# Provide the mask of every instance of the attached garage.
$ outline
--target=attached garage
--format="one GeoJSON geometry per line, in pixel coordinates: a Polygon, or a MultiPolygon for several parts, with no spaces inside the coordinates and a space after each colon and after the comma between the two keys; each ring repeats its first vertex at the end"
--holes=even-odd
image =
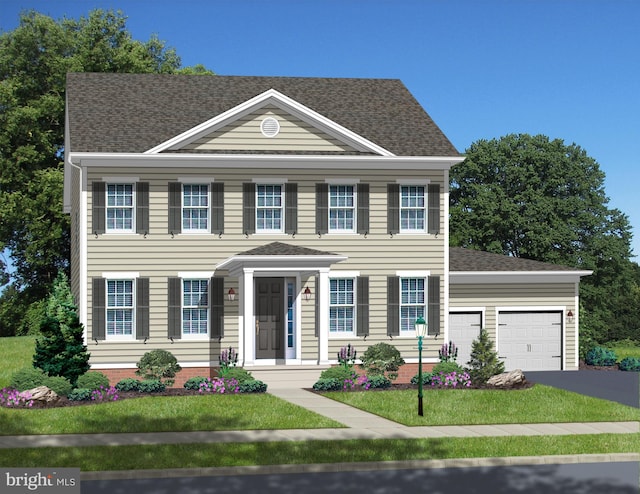
{"type": "Polygon", "coordinates": [[[504,361],[506,370],[521,369],[525,371],[552,370],[562,370],[562,330],[562,312],[502,312],[498,313],[497,345],[498,355],[504,361]]]}
{"type": "Polygon", "coordinates": [[[478,337],[482,324],[482,312],[452,312],[449,316],[449,341],[453,341],[458,349],[458,355],[457,362],[461,365],[465,366],[470,359],[470,355],[473,341],[478,337]]]}

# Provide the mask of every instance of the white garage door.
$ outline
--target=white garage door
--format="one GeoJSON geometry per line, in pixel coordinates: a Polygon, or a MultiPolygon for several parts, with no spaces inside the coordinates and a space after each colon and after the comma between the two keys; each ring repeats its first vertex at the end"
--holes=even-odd
{"type": "Polygon", "coordinates": [[[472,312],[468,313],[449,313],[449,339],[455,344],[458,349],[458,354],[457,363],[465,367],[470,358],[472,343],[478,336],[481,328],[481,313],[477,312],[472,312]]]}
{"type": "Polygon", "coordinates": [[[562,314],[558,312],[501,312],[499,316],[498,339],[498,353],[505,364],[505,370],[521,369],[525,371],[550,370],[561,370],[562,362],[562,314]]]}

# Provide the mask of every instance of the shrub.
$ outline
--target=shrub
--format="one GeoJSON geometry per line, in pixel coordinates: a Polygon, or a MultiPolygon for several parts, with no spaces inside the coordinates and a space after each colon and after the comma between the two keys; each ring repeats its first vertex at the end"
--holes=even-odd
{"type": "Polygon", "coordinates": [[[201,376],[197,376],[189,379],[183,385],[185,389],[194,390],[198,390],[201,383],[206,381],[208,378],[201,376]]]}
{"type": "Polygon", "coordinates": [[[44,385],[47,378],[48,377],[41,369],[33,367],[25,367],[15,372],[11,378],[9,387],[21,391],[29,390],[39,386],[44,385]]]}
{"type": "Polygon", "coordinates": [[[92,390],[100,388],[102,386],[106,388],[110,386],[109,379],[105,375],[99,372],[95,371],[90,371],[78,377],[77,383],[77,388],[84,388],[92,390]]]}
{"type": "Polygon", "coordinates": [[[323,370],[320,376],[320,379],[329,379],[333,378],[343,381],[348,379],[352,379],[356,374],[351,368],[340,366],[336,366],[323,370]]]}
{"type": "Polygon", "coordinates": [[[313,385],[313,389],[317,391],[334,391],[341,390],[343,386],[343,381],[335,378],[321,378],[313,385]]]}
{"type": "Polygon", "coordinates": [[[86,401],[91,399],[92,390],[87,388],[76,388],[69,393],[67,397],[71,401],[86,401]]]}
{"type": "Polygon", "coordinates": [[[471,354],[469,364],[469,373],[472,383],[476,385],[483,385],[493,376],[504,372],[504,363],[499,360],[497,353],[494,348],[494,344],[489,337],[486,330],[482,329],[477,339],[473,341],[471,354]]]}
{"type": "Polygon", "coordinates": [[[138,391],[141,393],[149,393],[164,392],[166,388],[166,384],[157,379],[147,379],[139,382],[138,391]]]}
{"type": "Polygon", "coordinates": [[[101,386],[97,389],[92,390],[91,395],[91,400],[98,402],[113,401],[117,401],[119,397],[118,396],[116,388],[110,386],[106,387],[101,386]]]}
{"type": "Polygon", "coordinates": [[[602,366],[611,366],[615,365],[617,358],[614,350],[602,347],[594,347],[587,352],[586,356],[585,361],[587,365],[602,366]]]}
{"type": "Polygon", "coordinates": [[[5,388],[0,391],[0,406],[9,407],[32,407],[33,403],[30,393],[26,392],[25,391],[21,392],[15,389],[5,388]]]}
{"type": "Polygon", "coordinates": [[[457,358],[458,354],[458,350],[455,344],[451,341],[449,341],[448,346],[446,343],[442,345],[441,349],[439,351],[439,356],[440,362],[455,362],[457,358]]]}
{"type": "Polygon", "coordinates": [[[252,379],[239,383],[239,393],[263,393],[267,391],[267,384],[259,380],[252,379]]]}
{"type": "Polygon", "coordinates": [[[363,368],[365,369],[368,376],[381,375],[387,375],[391,380],[397,377],[397,371],[404,362],[399,351],[393,346],[382,342],[371,346],[365,352],[361,359],[363,368]]]}
{"type": "Polygon", "coordinates": [[[170,386],[174,383],[174,377],[181,369],[175,357],[171,352],[161,349],[155,349],[144,354],[137,364],[138,369],[135,374],[146,380],[159,380],[170,386]]]}
{"type": "Polygon", "coordinates": [[[214,378],[212,379],[207,379],[199,385],[199,393],[225,394],[236,393],[240,392],[238,380],[231,378],[214,378]]]}
{"type": "Polygon", "coordinates": [[[452,372],[463,372],[463,368],[455,362],[441,362],[433,367],[432,372],[433,377],[437,374],[443,373],[448,374],[452,372]]]}
{"type": "MultiPolygon", "coordinates": [[[[432,374],[428,372],[423,372],[422,377],[423,385],[427,385],[431,384],[432,374]]],[[[417,374],[412,377],[410,382],[414,385],[417,385],[419,381],[418,382],[419,377],[418,374],[417,374]]]]}
{"type": "Polygon", "coordinates": [[[391,387],[391,381],[386,377],[382,375],[376,375],[372,376],[368,376],[368,380],[369,388],[381,389],[385,389],[391,387]]]}
{"type": "Polygon", "coordinates": [[[132,378],[125,378],[117,383],[115,387],[118,391],[122,392],[139,391],[140,385],[140,381],[132,378]]]}
{"type": "Polygon", "coordinates": [[[72,391],[73,387],[71,383],[65,378],[61,376],[48,376],[43,384],[53,391],[59,396],[63,396],[65,397],[72,391]]]}
{"type": "Polygon", "coordinates": [[[631,371],[640,372],[640,358],[634,357],[626,357],[620,361],[619,366],[620,371],[631,371]]]}
{"type": "Polygon", "coordinates": [[[251,373],[240,367],[235,367],[233,368],[228,368],[224,375],[222,374],[218,377],[222,377],[226,379],[236,379],[239,383],[251,380],[253,380],[251,373]]]}
{"type": "Polygon", "coordinates": [[[471,378],[468,372],[460,372],[454,371],[449,373],[440,373],[432,375],[431,387],[446,388],[471,387],[471,378]]]}

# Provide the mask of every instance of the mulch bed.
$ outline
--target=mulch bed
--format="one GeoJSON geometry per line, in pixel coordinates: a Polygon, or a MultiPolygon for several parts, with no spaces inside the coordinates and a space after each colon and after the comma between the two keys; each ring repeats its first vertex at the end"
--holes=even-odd
{"type": "Polygon", "coordinates": [[[620,371],[619,366],[616,362],[616,364],[612,366],[599,366],[587,365],[583,360],[579,360],[579,370],[587,370],[610,371],[620,371]]]}

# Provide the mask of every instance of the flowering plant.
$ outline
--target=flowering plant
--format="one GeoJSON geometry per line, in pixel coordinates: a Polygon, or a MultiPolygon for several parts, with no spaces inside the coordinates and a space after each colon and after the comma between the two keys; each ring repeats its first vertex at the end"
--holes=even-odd
{"type": "Polygon", "coordinates": [[[343,383],[343,390],[350,390],[357,386],[361,387],[365,390],[369,390],[371,385],[366,375],[361,375],[359,376],[354,376],[350,379],[345,379],[343,383]]]}
{"type": "Polygon", "coordinates": [[[5,388],[0,391],[0,406],[11,407],[29,407],[29,408],[33,406],[33,401],[30,393],[26,391],[22,392],[11,388],[5,388]]]}
{"type": "Polygon", "coordinates": [[[471,387],[471,380],[470,375],[466,372],[458,372],[454,371],[450,373],[445,373],[443,372],[433,375],[431,379],[431,387],[446,388],[471,387]]]}
{"type": "Polygon", "coordinates": [[[357,352],[355,348],[349,344],[345,347],[342,347],[338,353],[338,361],[342,367],[346,368],[350,368],[354,365],[356,358],[357,352]]]}
{"type": "Polygon", "coordinates": [[[458,350],[455,344],[451,341],[449,341],[448,346],[445,342],[442,346],[438,353],[439,355],[440,362],[455,362],[458,354],[458,350]]]}
{"type": "Polygon", "coordinates": [[[229,379],[219,378],[208,378],[200,383],[198,391],[201,394],[207,393],[214,394],[236,394],[240,392],[239,382],[233,378],[229,379]]]}
{"type": "Polygon", "coordinates": [[[91,396],[91,400],[99,402],[112,401],[117,401],[119,398],[117,389],[114,387],[109,386],[109,387],[100,386],[100,387],[92,391],[91,396]]]}
{"type": "Polygon", "coordinates": [[[220,371],[219,372],[220,375],[225,375],[228,370],[233,367],[236,367],[238,360],[238,355],[236,351],[232,346],[227,350],[223,350],[220,355],[219,358],[220,371]]]}

